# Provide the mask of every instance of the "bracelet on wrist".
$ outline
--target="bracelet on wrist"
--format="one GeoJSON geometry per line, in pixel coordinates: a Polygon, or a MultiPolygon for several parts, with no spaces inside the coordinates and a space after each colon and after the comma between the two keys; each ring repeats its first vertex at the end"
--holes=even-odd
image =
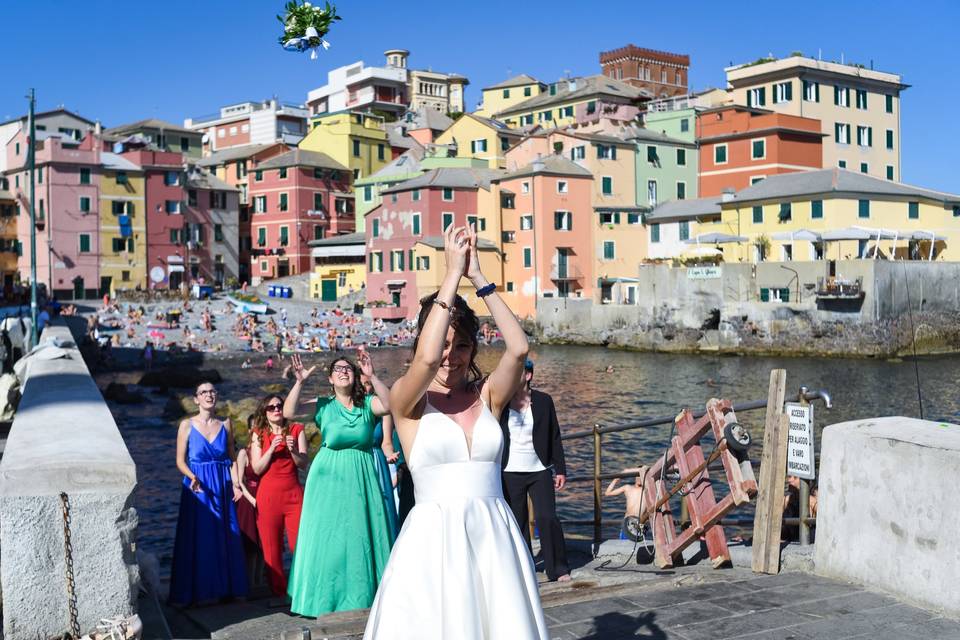
{"type": "Polygon", "coordinates": [[[490,283],[486,285],[475,290],[477,297],[482,298],[487,296],[493,293],[497,290],[497,285],[494,283],[490,283]]]}
{"type": "Polygon", "coordinates": [[[439,306],[446,311],[451,312],[452,312],[452,309],[450,305],[443,301],[435,298],[433,301],[433,303],[439,306]]]}

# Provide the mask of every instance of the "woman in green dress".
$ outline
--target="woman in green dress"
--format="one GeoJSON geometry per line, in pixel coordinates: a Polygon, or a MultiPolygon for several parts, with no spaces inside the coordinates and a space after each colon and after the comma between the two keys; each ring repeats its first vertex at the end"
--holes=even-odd
{"type": "MultiPolygon", "coordinates": [[[[337,611],[366,608],[371,605],[390,554],[391,536],[372,453],[374,431],[378,417],[389,413],[389,388],[375,375],[372,361],[367,351],[359,350],[358,366],[345,357],[339,357],[330,364],[328,374],[335,395],[317,398],[315,420],[323,442],[308,472],[296,549],[291,568],[288,590],[291,600],[291,612],[313,617],[337,611]],[[361,373],[372,382],[374,394],[366,395],[360,380],[361,373]]],[[[297,413],[302,386],[317,366],[305,370],[299,356],[294,353],[291,366],[295,382],[284,404],[284,416],[292,418],[297,413]]]]}

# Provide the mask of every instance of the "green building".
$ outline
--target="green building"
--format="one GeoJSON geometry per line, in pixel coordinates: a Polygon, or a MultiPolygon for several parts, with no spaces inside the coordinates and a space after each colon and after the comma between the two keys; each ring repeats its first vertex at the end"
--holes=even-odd
{"type": "MultiPolygon", "coordinates": [[[[637,205],[654,207],[658,204],[667,201],[697,198],[698,159],[697,146],[693,138],[693,119],[691,115],[689,126],[691,130],[689,139],[675,137],[652,128],[630,127],[624,133],[623,138],[634,143],[636,158],[635,164],[637,205]]],[[[674,122],[664,121],[664,125],[676,125],[678,130],[681,125],[681,118],[674,122]]]]}

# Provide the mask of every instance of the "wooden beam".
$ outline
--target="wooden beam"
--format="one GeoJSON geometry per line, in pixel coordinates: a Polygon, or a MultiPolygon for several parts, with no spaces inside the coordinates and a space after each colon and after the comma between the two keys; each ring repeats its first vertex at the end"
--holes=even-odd
{"type": "Polygon", "coordinates": [[[780,546],[786,466],[789,417],[783,412],[786,387],[786,371],[782,369],[771,370],[758,492],[754,525],[752,567],[754,572],[773,574],[779,573],[780,546]]]}

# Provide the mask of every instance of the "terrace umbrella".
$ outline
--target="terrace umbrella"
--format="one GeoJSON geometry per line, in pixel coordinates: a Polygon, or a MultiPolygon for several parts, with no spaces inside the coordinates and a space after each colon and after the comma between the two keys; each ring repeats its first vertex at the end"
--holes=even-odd
{"type": "Polygon", "coordinates": [[[749,238],[734,235],[715,232],[700,234],[693,238],[689,238],[683,242],[689,244],[712,244],[737,243],[746,242],[749,238]]]}
{"type": "MultiPolygon", "coordinates": [[[[821,234],[821,239],[825,242],[830,241],[865,240],[869,240],[876,234],[871,234],[870,230],[860,227],[847,227],[849,228],[835,229],[826,231],[821,234]]],[[[838,259],[839,257],[839,244],[838,246],[838,259]]]]}
{"type": "Polygon", "coordinates": [[[772,240],[783,241],[789,240],[790,242],[800,241],[819,242],[823,239],[819,233],[805,229],[800,229],[795,231],[775,233],[771,235],[772,240]]]}
{"type": "Polygon", "coordinates": [[[930,249],[928,257],[929,262],[933,260],[933,253],[936,242],[944,242],[948,239],[945,236],[939,235],[931,231],[919,230],[917,231],[907,232],[903,235],[903,239],[910,241],[930,241],[930,249]]]}

